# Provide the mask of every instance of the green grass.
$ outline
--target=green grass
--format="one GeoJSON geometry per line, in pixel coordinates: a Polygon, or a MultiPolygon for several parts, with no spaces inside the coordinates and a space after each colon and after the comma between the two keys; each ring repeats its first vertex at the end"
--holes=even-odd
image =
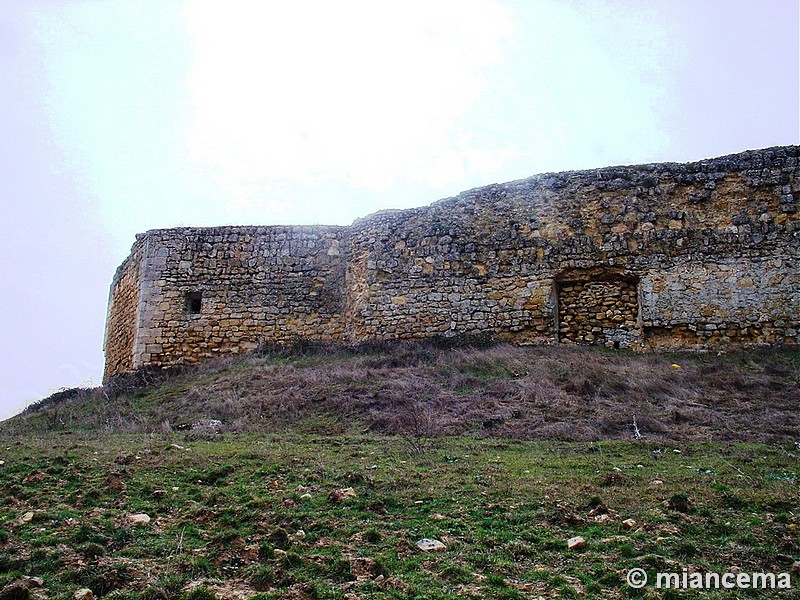
{"type": "MultiPolygon", "coordinates": [[[[721,571],[734,565],[745,571],[789,571],[800,557],[798,451],[793,445],[655,444],[648,442],[531,442],[450,437],[433,440],[424,454],[412,456],[401,438],[369,436],[239,435],[200,441],[174,435],[88,437],[72,434],[31,438],[0,438],[0,485],[4,500],[0,513],[0,588],[41,576],[49,598],[69,598],[81,586],[110,598],[171,598],[203,600],[215,597],[303,598],[402,598],[659,597],[654,589],[633,590],[624,583],[627,569],[721,571]],[[415,544],[424,537],[439,539],[447,545],[445,552],[425,554],[415,544]],[[585,550],[567,551],[566,540],[579,534],[589,542],[585,550]],[[329,492],[352,487],[357,496],[332,503],[329,492]],[[147,525],[130,525],[127,516],[142,512],[153,518],[147,525]],[[631,530],[621,522],[630,518],[637,522],[631,530]]],[[[723,592],[684,597],[738,597],[732,592],[723,592]]]]}

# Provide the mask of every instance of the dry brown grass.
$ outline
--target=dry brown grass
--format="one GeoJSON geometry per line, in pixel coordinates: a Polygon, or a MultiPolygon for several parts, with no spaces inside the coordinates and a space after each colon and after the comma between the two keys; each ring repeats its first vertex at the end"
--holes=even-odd
{"type": "Polygon", "coordinates": [[[800,350],[752,350],[722,354],[638,354],[579,347],[520,347],[503,344],[453,348],[429,343],[395,343],[356,348],[304,346],[293,351],[270,349],[248,357],[227,359],[170,372],[142,372],[99,389],[43,402],[40,407],[5,425],[5,431],[64,427],[93,428],[132,432],[170,430],[204,419],[220,419],[225,431],[273,431],[289,429],[310,432],[367,431],[421,438],[444,434],[576,440],[624,439],[633,437],[632,417],[646,440],[800,441],[800,350]]]}

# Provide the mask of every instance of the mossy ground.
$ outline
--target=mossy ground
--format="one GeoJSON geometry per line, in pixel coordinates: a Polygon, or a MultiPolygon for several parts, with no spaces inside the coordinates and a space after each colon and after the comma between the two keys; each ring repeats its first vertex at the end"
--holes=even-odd
{"type": "MultiPolygon", "coordinates": [[[[640,566],[647,571],[726,570],[789,572],[800,558],[799,450],[793,443],[768,445],[682,443],[666,445],[644,440],[594,442],[520,441],[443,436],[414,449],[402,437],[231,434],[200,441],[181,435],[91,435],[71,433],[30,437],[10,436],[0,439],[0,587],[14,594],[11,585],[28,577],[42,577],[43,588],[30,588],[30,597],[67,598],[84,586],[107,598],[454,598],[589,598],[671,597],[650,587],[635,591],[625,583],[626,570],[640,566]],[[444,541],[445,552],[423,553],[415,545],[423,537],[444,541]],[[569,551],[565,541],[578,534],[588,541],[585,550],[569,551]],[[153,519],[146,525],[131,525],[127,516],[144,512],[153,519]],[[330,493],[351,487],[356,495],[335,501],[330,493]],[[622,523],[627,518],[637,521],[631,529],[622,523]]],[[[751,597],[745,592],[691,592],[673,597],[751,597]]],[[[767,593],[771,597],[793,597],[800,583],[795,572],[792,591],[767,593]]]]}

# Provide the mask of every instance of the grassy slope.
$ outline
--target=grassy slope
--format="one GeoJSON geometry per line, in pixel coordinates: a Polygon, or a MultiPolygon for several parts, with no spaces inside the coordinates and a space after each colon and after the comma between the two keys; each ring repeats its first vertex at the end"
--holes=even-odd
{"type": "MultiPolygon", "coordinates": [[[[41,576],[48,598],[65,598],[84,585],[107,598],[223,598],[406,598],[593,598],[667,597],[649,587],[642,591],[630,589],[623,579],[628,568],[641,567],[649,571],[728,570],[788,572],[800,557],[798,501],[798,450],[793,446],[697,444],[659,445],[648,442],[529,442],[438,437],[423,455],[410,455],[401,438],[352,436],[244,435],[188,442],[178,435],[84,437],[69,434],[3,441],[0,481],[5,501],[0,511],[0,588],[16,590],[25,576],[41,576]],[[445,552],[425,554],[414,546],[424,536],[444,541],[445,552]],[[567,551],[566,540],[579,534],[589,542],[585,551],[567,551]],[[154,519],[147,525],[130,525],[125,517],[143,511],[154,519]],[[352,487],[355,497],[332,503],[330,492],[352,487]],[[630,517],[637,522],[631,529],[621,523],[630,517]]],[[[723,592],[675,597],[751,597],[723,592]]],[[[769,597],[796,597],[793,593],[769,592],[769,597]]]]}
{"type": "Polygon", "coordinates": [[[583,348],[497,346],[445,349],[428,344],[396,344],[357,350],[329,348],[301,354],[253,356],[217,361],[171,374],[142,372],[99,389],[53,397],[19,417],[0,424],[0,432],[23,433],[63,430],[95,430],[130,433],[168,431],[206,419],[220,419],[223,431],[256,432],[356,433],[361,432],[420,435],[435,433],[498,437],[591,440],[632,437],[634,415],[640,432],[651,440],[740,441],[769,442],[797,441],[800,436],[800,350],[761,350],[723,354],[640,355],[583,348]]]}
{"type": "Polygon", "coordinates": [[[669,592],[631,590],[623,581],[626,570],[639,565],[649,572],[695,570],[789,571],[800,568],[798,465],[800,353],[788,350],[709,355],[639,355],[574,348],[443,348],[412,344],[355,351],[342,349],[230,359],[172,373],[141,372],[100,389],[59,394],[0,426],[0,599],[67,598],[83,586],[106,598],[207,600],[211,598],[444,598],[670,597],[669,592]],[[221,419],[223,434],[175,429],[205,419],[221,419]],[[447,551],[425,555],[414,544],[423,537],[441,539],[447,551]],[[567,538],[585,536],[589,546],[583,551],[567,551],[567,538]],[[126,516],[142,511],[154,518],[148,525],[130,525],[126,516]],[[351,487],[357,496],[333,503],[330,493],[351,487]],[[632,439],[633,414],[644,439],[632,439]],[[25,577],[42,577],[45,588],[33,587],[25,577]]]}

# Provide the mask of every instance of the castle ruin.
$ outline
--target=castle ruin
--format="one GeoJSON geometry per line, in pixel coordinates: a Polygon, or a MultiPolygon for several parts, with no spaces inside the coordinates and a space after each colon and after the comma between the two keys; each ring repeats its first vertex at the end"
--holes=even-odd
{"type": "Polygon", "coordinates": [[[685,164],[652,164],[550,174],[474,189],[421,208],[381,211],[346,226],[257,226],[161,229],[138,235],[129,257],[118,268],[111,287],[105,338],[105,379],[143,366],[188,363],[223,354],[249,352],[263,342],[286,343],[298,338],[345,342],[483,334],[516,343],[583,343],[635,349],[703,348],[728,345],[797,344],[800,327],[800,174],[798,145],[753,151],[685,164]]]}

